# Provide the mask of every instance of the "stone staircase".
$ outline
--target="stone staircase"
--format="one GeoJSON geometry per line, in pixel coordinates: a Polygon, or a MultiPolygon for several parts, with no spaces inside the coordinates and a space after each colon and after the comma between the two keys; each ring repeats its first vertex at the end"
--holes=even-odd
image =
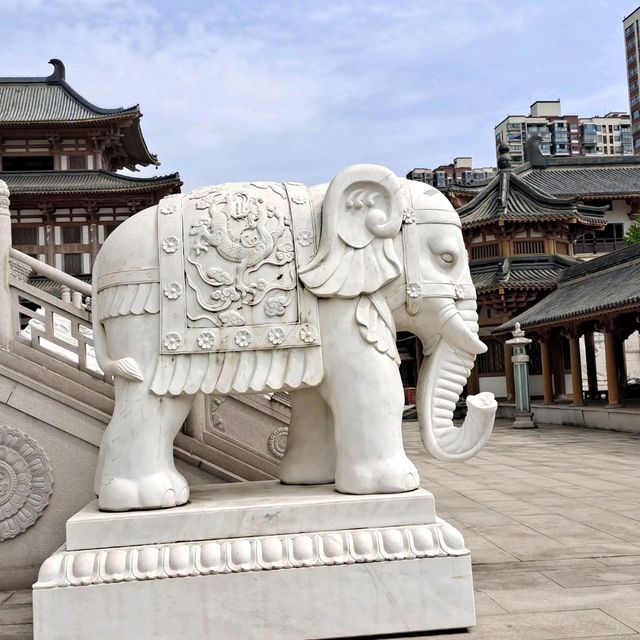
{"type": "MultiPolygon", "coordinates": [[[[102,374],[93,358],[93,342],[91,328],[91,286],[11,248],[8,200],[0,183],[0,549],[0,591],[28,587],[34,582],[40,562],[64,542],[66,520],[94,497],[92,489],[99,444],[114,406],[113,382],[102,374]],[[52,480],[50,495],[33,486],[28,466],[36,464],[52,480]],[[47,287],[34,286],[34,282],[47,282],[47,287]]],[[[206,397],[200,394],[190,415],[175,441],[174,452],[177,466],[191,484],[270,479],[276,477],[279,460],[284,450],[290,413],[286,394],[233,397],[206,397]]]]}

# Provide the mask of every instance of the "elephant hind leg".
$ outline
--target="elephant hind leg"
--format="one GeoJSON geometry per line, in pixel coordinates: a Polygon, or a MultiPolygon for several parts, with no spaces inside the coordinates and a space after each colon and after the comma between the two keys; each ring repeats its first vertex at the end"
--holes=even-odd
{"type": "Polygon", "coordinates": [[[187,502],[189,497],[188,483],[177,470],[173,460],[173,440],[187,416],[193,400],[193,396],[167,397],[156,397],[149,393],[144,384],[116,378],[116,404],[112,419],[105,432],[101,447],[101,465],[98,469],[96,483],[100,510],[121,511],[173,507],[187,502]]]}
{"type": "Polygon", "coordinates": [[[328,406],[317,389],[313,388],[291,392],[292,412],[286,451],[280,466],[280,481],[286,484],[324,484],[334,482],[336,457],[333,418],[328,406]]]}

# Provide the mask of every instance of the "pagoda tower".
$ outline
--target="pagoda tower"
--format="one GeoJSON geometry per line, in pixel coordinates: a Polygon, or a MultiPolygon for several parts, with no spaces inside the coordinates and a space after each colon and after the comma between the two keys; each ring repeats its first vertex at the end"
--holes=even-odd
{"type": "MultiPolygon", "coordinates": [[[[588,206],[580,203],[577,197],[554,197],[529,184],[512,169],[508,146],[501,144],[499,148],[498,175],[470,202],[458,209],[470,263],[470,269],[478,297],[480,333],[489,351],[479,356],[469,386],[469,392],[490,390],[500,397],[513,398],[513,373],[510,348],[501,339],[491,336],[492,330],[535,304],[555,288],[555,284],[563,270],[579,262],[574,256],[574,241],[587,232],[603,230],[607,222],[604,215],[607,206],[588,206]]],[[[532,349],[532,373],[540,368],[539,351],[535,342],[532,349]]],[[[565,346],[559,342],[557,348],[561,353],[565,346]]]]}
{"type": "Polygon", "coordinates": [[[140,166],[159,165],[158,159],[147,147],[140,126],[141,113],[138,104],[132,107],[107,109],[94,106],[66,83],[64,64],[60,60],[52,59],[53,73],[47,77],[0,77],[0,178],[6,182],[11,193],[12,244],[17,249],[68,273],[88,279],[99,247],[114,228],[137,211],[157,203],[165,195],[179,192],[182,183],[178,173],[150,178],[132,177],[116,173],[120,169],[136,170],[140,166]]]}

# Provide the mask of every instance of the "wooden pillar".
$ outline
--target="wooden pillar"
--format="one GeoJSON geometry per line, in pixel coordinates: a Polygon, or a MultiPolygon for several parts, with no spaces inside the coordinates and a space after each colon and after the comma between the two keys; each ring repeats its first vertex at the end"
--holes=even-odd
{"type": "Polygon", "coordinates": [[[618,368],[616,354],[616,336],[613,330],[613,327],[609,326],[604,330],[605,353],[607,378],[608,398],[608,407],[620,407],[620,398],[618,380],[618,368]]]}
{"type": "Polygon", "coordinates": [[[586,367],[587,371],[587,377],[589,394],[590,398],[595,399],[598,393],[597,372],[594,338],[593,331],[589,331],[584,334],[586,367]]]}
{"type": "Polygon", "coordinates": [[[618,381],[619,399],[624,399],[627,395],[627,374],[626,357],[624,343],[624,338],[622,335],[618,334],[615,341],[616,347],[616,360],[618,376],[618,381]]]}
{"type": "Polygon", "coordinates": [[[515,398],[514,383],[514,377],[513,364],[511,360],[513,354],[513,350],[511,346],[503,343],[506,390],[506,396],[507,400],[512,400],[515,398]]]}
{"type": "Polygon", "coordinates": [[[51,266],[55,267],[54,260],[54,251],[55,245],[54,230],[52,224],[45,224],[45,234],[46,256],[46,262],[51,266]]]}
{"type": "Polygon", "coordinates": [[[551,365],[555,394],[556,397],[561,397],[565,395],[564,360],[563,339],[561,334],[558,332],[551,335],[551,346],[553,355],[553,359],[551,359],[551,365]]]}
{"type": "Polygon", "coordinates": [[[553,404],[553,396],[552,373],[550,357],[550,347],[549,336],[543,336],[540,345],[541,361],[543,385],[544,404],[548,405],[553,404]]]}
{"type": "Polygon", "coordinates": [[[89,242],[91,247],[90,262],[90,268],[92,272],[93,266],[94,262],[99,250],[98,233],[98,227],[96,223],[92,222],[89,226],[89,242]]]}
{"type": "Polygon", "coordinates": [[[573,331],[569,334],[570,352],[570,358],[572,385],[572,404],[576,406],[580,406],[584,404],[580,353],[579,334],[577,331],[573,331]]]}

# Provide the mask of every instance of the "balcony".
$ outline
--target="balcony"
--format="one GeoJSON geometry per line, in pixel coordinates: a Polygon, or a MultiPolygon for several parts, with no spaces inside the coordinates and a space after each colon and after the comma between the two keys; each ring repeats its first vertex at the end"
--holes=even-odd
{"type": "Polygon", "coordinates": [[[574,248],[575,254],[606,253],[625,247],[625,241],[621,238],[606,237],[608,238],[579,238],[575,243],[574,248]]]}
{"type": "Polygon", "coordinates": [[[592,147],[596,145],[597,143],[597,135],[595,134],[584,134],[582,142],[583,145],[588,147],[592,147]]]}

